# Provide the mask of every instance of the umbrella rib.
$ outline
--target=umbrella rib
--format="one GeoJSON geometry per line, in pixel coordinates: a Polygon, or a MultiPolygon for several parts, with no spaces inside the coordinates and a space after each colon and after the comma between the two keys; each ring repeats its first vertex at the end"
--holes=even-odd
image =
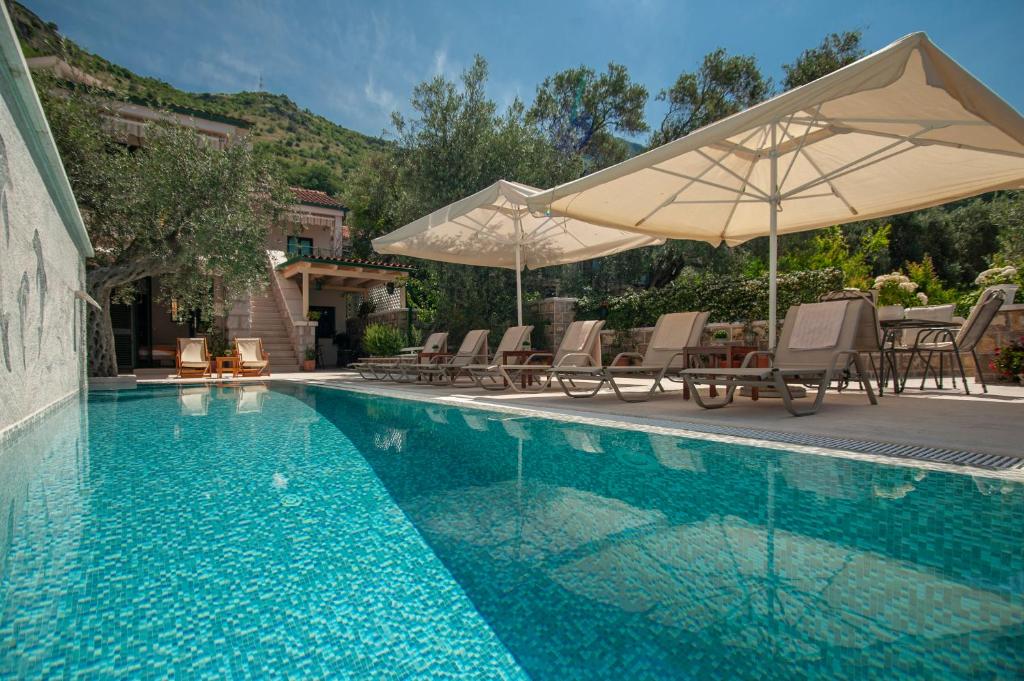
{"type": "MultiPolygon", "coordinates": [[[[796,150],[792,157],[790,162],[781,180],[778,184],[779,190],[784,186],[789,175],[792,170],[799,155],[804,146],[812,128],[815,126],[820,114],[821,104],[819,104],[816,109],[812,121],[807,125],[796,150]]],[[[788,124],[787,127],[782,133],[791,139],[795,138],[788,133],[788,124]]]]}
{"type": "MultiPolygon", "coordinates": [[[[702,179],[704,175],[710,172],[714,165],[708,167],[695,177],[685,175],[653,166],[650,169],[685,179],[690,181],[669,197],[637,222],[633,225],[638,227],[666,207],[674,203],[679,195],[698,182],[731,192],[738,191],[752,198],[760,198],[744,191],[742,187],[738,190],[702,179]]],[[[755,129],[738,143],[740,147],[760,131],[755,129]]],[[[723,154],[722,159],[731,154],[736,153],[731,149],[727,148],[723,154]]]]}
{"type": "MultiPolygon", "coordinates": [[[[808,126],[807,130],[793,156],[786,174],[779,186],[781,188],[798,157],[802,154],[808,162],[820,176],[826,176],[819,165],[810,154],[810,148],[805,148],[804,143],[810,130],[811,126],[808,126]]],[[[859,213],[831,181],[826,182],[832,195],[836,196],[846,207],[850,211],[852,215],[858,215],[859,213]]],[[[791,197],[790,200],[795,200],[799,198],[814,198],[828,195],[806,195],[802,197],[791,197]]],[[[816,118],[820,109],[820,104],[814,117],[816,118]]]]}
{"type": "MultiPolygon", "coordinates": [[[[747,186],[747,180],[749,176],[745,177],[741,176],[707,154],[702,149],[696,149],[697,153],[741,182],[741,190],[747,186]]],[[[750,187],[753,189],[762,194],[762,200],[769,198],[769,196],[757,187],[750,187]]]]}
{"type": "MultiPolygon", "coordinates": [[[[838,122],[855,123],[911,124],[918,125],[928,125],[938,127],[945,127],[954,125],[973,126],[986,126],[991,125],[985,121],[954,119],[914,119],[892,118],[848,117],[841,116],[833,118],[822,118],[832,123],[838,122]]],[[[802,123],[813,122],[805,118],[796,118],[796,122],[802,123]]],[[[870,133],[873,131],[859,131],[870,133]]]]}
{"type": "MultiPolygon", "coordinates": [[[[724,240],[729,227],[740,202],[744,201],[738,194],[733,202],[733,205],[728,214],[725,221],[719,236],[719,240],[724,240]]],[[[752,158],[748,167],[743,186],[745,187],[751,174],[757,162],[758,158],[756,156],[752,158]]],[[[763,145],[768,135],[767,128],[762,131],[761,147],[763,145]]]]}
{"type": "MultiPolygon", "coordinates": [[[[1024,152],[1017,152],[1006,150],[992,149],[963,143],[929,139],[918,139],[914,137],[909,137],[893,133],[860,130],[856,128],[841,126],[832,126],[837,132],[861,134],[891,139],[905,140],[917,146],[940,146],[948,148],[959,149],[997,155],[1008,156],[1016,158],[1024,158],[1024,152]]],[[[941,125],[935,127],[950,127],[947,125],[941,125]]]]}
{"type": "MultiPolygon", "coordinates": [[[[704,184],[708,186],[732,193],[738,193],[751,198],[764,198],[757,194],[753,194],[738,188],[703,179],[702,176],[711,170],[712,166],[710,166],[698,176],[692,176],[677,172],[655,167],[651,167],[652,170],[690,181],[685,187],[674,194],[673,199],[691,186],[696,183],[704,184]]],[[[671,204],[671,200],[664,205],[671,204]]],[[[656,211],[665,206],[661,206],[656,211]]]]}
{"type": "MultiPolygon", "coordinates": [[[[858,215],[859,211],[854,207],[830,180],[826,182],[833,195],[834,194],[845,205],[852,215],[858,215]]],[[[803,149],[801,153],[816,171],[820,174],[825,175],[815,160],[811,157],[809,149],[803,149]]],[[[812,196],[799,197],[793,196],[791,200],[802,198],[812,198],[812,196]]]]}
{"type": "Polygon", "coordinates": [[[834,179],[862,169],[914,148],[913,140],[935,128],[925,127],[910,137],[898,139],[892,143],[884,146],[842,166],[816,179],[798,186],[780,197],[784,199],[816,186],[827,183],[834,179]],[[908,147],[893,154],[879,158],[878,157],[906,142],[908,147]],[[871,163],[864,163],[872,159],[871,163]]]}
{"type": "Polygon", "coordinates": [[[477,220],[468,215],[464,215],[457,218],[450,219],[450,222],[458,227],[468,230],[484,238],[503,244],[514,244],[514,241],[503,238],[486,232],[488,225],[477,220]],[[478,226],[467,225],[458,221],[462,218],[466,218],[478,226]]]}

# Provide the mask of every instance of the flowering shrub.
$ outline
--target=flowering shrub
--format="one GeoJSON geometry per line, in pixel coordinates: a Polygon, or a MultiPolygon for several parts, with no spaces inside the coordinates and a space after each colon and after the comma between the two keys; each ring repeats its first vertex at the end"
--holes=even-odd
{"type": "Polygon", "coordinates": [[[898,271],[893,273],[880,275],[875,278],[872,288],[878,291],[878,302],[879,306],[892,305],[900,305],[904,307],[915,307],[928,305],[928,298],[926,294],[918,291],[919,285],[898,271]]]}
{"type": "Polygon", "coordinates": [[[1024,336],[1016,341],[1011,342],[1008,346],[996,349],[994,360],[990,363],[990,368],[1000,373],[1002,378],[1016,382],[1021,382],[1021,377],[1024,373],[1024,336]]]}
{"type": "Polygon", "coordinates": [[[993,267],[980,273],[975,280],[976,289],[966,293],[957,300],[957,314],[965,316],[969,313],[971,308],[978,303],[982,293],[987,287],[1008,284],[1021,284],[1020,271],[1014,266],[1005,266],[1001,267],[993,267]]]}
{"type": "Polygon", "coordinates": [[[975,280],[975,284],[981,287],[985,287],[1006,284],[1018,284],[1019,282],[1017,269],[1011,265],[1004,267],[994,267],[986,270],[980,273],[975,280]]]}

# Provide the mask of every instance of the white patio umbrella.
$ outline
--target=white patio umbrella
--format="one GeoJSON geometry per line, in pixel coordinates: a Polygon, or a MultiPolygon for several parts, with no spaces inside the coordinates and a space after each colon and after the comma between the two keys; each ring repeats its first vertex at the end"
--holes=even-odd
{"type": "Polygon", "coordinates": [[[372,244],[377,253],[408,256],[453,263],[514,269],[516,273],[517,313],[518,324],[522,325],[522,299],[521,272],[524,267],[532,269],[596,258],[639,247],[664,243],[661,239],[565,217],[535,216],[527,209],[527,199],[542,190],[522,184],[500,180],[481,191],[433,212],[393,232],[373,240],[372,244]]]}
{"type": "Polygon", "coordinates": [[[1024,118],[928,40],[924,33],[915,33],[833,73],[617,165],[533,196],[527,201],[534,212],[572,217],[659,237],[690,239],[734,245],[762,235],[770,237],[769,343],[775,347],[777,235],[914,210],[997,189],[1024,187],[1024,118]]]}

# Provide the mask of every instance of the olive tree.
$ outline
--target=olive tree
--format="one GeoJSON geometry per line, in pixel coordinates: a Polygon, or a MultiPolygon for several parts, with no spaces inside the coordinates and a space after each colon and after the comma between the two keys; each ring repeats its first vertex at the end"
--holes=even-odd
{"type": "Polygon", "coordinates": [[[207,319],[214,309],[214,280],[218,282],[225,301],[261,286],[267,277],[266,240],[268,229],[288,201],[287,188],[275,181],[265,160],[255,155],[248,145],[237,144],[220,151],[204,143],[193,129],[167,123],[150,124],[142,148],[132,149],[117,142],[105,121],[117,116],[111,102],[79,90],[59,89],[53,83],[40,88],[47,115],[95,250],[95,257],[87,261],[87,290],[102,309],[91,309],[88,322],[89,373],[94,376],[116,376],[117,369],[110,313],[112,298],[146,277],[160,276],[163,297],[175,300],[180,311],[198,310],[207,319]]]}

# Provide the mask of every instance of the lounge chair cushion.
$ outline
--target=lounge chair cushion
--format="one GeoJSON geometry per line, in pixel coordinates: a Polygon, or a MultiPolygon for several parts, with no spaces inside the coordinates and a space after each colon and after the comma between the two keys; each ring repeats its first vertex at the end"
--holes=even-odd
{"type": "Polygon", "coordinates": [[[183,366],[199,364],[204,364],[208,361],[205,356],[204,349],[205,345],[203,339],[200,338],[196,339],[187,339],[179,342],[181,361],[183,366]]]}
{"type": "Polygon", "coordinates": [[[828,302],[805,304],[798,307],[793,331],[788,346],[790,350],[817,350],[833,348],[837,345],[843,326],[849,301],[830,301],[828,302]]]}

